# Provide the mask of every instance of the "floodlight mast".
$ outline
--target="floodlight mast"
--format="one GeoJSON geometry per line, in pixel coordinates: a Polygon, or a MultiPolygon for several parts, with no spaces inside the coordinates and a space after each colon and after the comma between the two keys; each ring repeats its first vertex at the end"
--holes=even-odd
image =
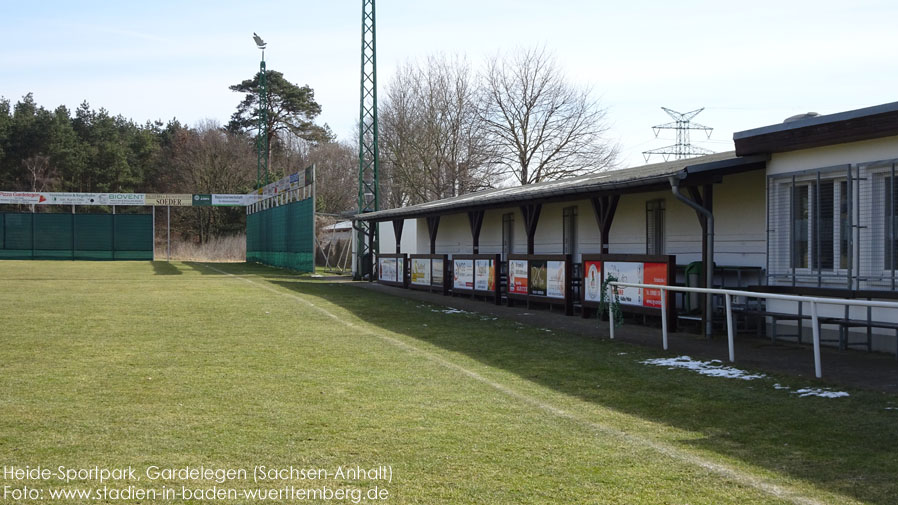
{"type": "Polygon", "coordinates": [[[254,31],[253,38],[255,43],[262,53],[260,65],[259,80],[259,132],[257,138],[257,180],[256,189],[262,187],[261,180],[261,173],[264,166],[265,173],[265,185],[269,184],[269,142],[267,124],[268,120],[267,115],[268,110],[266,82],[266,66],[264,58],[264,51],[267,45],[254,31]]]}
{"type": "MultiPolygon", "coordinates": [[[[379,211],[379,192],[378,173],[379,169],[376,56],[375,0],[362,0],[361,76],[359,128],[358,214],[379,211]]],[[[356,278],[360,279],[365,275],[369,275],[369,281],[373,279],[374,265],[379,249],[379,235],[376,223],[361,219],[357,221],[356,278]]]]}

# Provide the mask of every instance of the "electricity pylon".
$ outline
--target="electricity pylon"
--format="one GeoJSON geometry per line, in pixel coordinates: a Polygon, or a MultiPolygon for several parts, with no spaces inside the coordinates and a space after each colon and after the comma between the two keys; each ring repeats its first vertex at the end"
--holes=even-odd
{"type": "Polygon", "coordinates": [[[674,122],[653,126],[656,139],[661,130],[668,129],[676,130],[677,144],[642,152],[647,162],[653,154],[662,155],[666,162],[672,156],[676,159],[680,159],[714,153],[710,150],[691,145],[689,130],[704,130],[709,139],[713,128],[690,122],[693,118],[703,111],[703,108],[685,113],[681,113],[662,106],[665,112],[673,118],[674,122]]]}

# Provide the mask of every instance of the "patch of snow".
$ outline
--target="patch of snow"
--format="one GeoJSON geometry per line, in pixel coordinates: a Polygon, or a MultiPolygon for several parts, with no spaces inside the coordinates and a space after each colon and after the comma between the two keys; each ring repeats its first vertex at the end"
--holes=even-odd
{"type": "Polygon", "coordinates": [[[816,396],[826,398],[830,398],[849,397],[850,395],[846,392],[832,391],[827,388],[826,389],[818,388],[802,388],[791,393],[793,394],[797,394],[801,397],[816,396]]]}
{"type": "Polygon", "coordinates": [[[783,386],[778,383],[777,383],[773,385],[774,389],[781,390],[787,390],[792,389],[788,386],[783,386]]]}
{"type": "Polygon", "coordinates": [[[471,312],[466,311],[459,309],[451,308],[448,308],[444,309],[431,309],[432,313],[433,312],[448,314],[470,314],[471,312]]]}
{"type": "Polygon", "coordinates": [[[898,407],[885,407],[885,410],[898,410],[898,407]]]}
{"type": "Polygon", "coordinates": [[[620,356],[624,355],[626,355],[629,353],[623,352],[619,352],[616,354],[620,356]]]}
{"type": "Polygon", "coordinates": [[[720,360],[703,361],[695,360],[688,356],[680,356],[675,358],[660,358],[641,361],[642,364],[661,366],[665,366],[671,369],[679,368],[688,369],[707,376],[746,380],[752,380],[765,377],[765,374],[751,374],[743,370],[722,365],[720,360]]]}

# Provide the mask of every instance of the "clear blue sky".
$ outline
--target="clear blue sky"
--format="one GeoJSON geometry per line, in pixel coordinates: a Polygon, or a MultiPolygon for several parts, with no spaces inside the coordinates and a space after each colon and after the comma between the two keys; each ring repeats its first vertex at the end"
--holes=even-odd
{"type": "MultiPolygon", "coordinates": [[[[706,107],[696,121],[715,128],[710,142],[695,134],[692,143],[718,151],[731,149],[732,132],[779,122],[787,116],[809,111],[829,113],[898,100],[898,71],[894,62],[898,5],[895,1],[765,1],[731,3],[718,1],[628,2],[499,0],[456,0],[452,2],[381,0],[377,6],[379,88],[383,90],[399,63],[437,53],[465,55],[475,65],[496,51],[543,44],[554,52],[571,80],[591,87],[609,110],[613,139],[621,144],[623,166],[642,164],[641,151],[673,143],[672,137],[655,139],[650,126],[669,121],[660,106],[682,111],[706,107]]],[[[250,37],[255,30],[268,42],[267,67],[281,71],[291,81],[312,86],[323,109],[321,118],[343,139],[351,139],[358,116],[361,0],[285,2],[114,2],[58,1],[4,2],[0,48],[0,94],[14,102],[30,90],[39,104],[49,108],[63,104],[73,109],[82,101],[140,121],[176,118],[190,125],[207,118],[225,123],[241,98],[227,87],[255,74],[260,56],[250,37]]]]}

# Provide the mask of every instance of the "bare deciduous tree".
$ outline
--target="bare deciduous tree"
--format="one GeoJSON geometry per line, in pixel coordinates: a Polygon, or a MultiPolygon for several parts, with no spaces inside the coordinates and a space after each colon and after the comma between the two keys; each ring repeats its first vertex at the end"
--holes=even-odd
{"type": "Polygon", "coordinates": [[[328,142],[313,147],[309,154],[309,159],[316,167],[316,211],[326,213],[334,213],[355,212],[357,208],[357,193],[358,151],[352,146],[344,143],[328,142]]]}
{"type": "Polygon", "coordinates": [[[489,60],[484,76],[480,113],[496,155],[496,162],[506,176],[512,178],[522,185],[607,169],[614,164],[619,149],[604,138],[608,130],[606,111],[592,98],[589,88],[579,88],[568,82],[558,67],[554,57],[543,48],[516,51],[507,55],[498,55],[489,60]]]}
{"type": "Polygon", "coordinates": [[[381,168],[390,190],[385,203],[396,206],[455,196],[491,186],[496,182],[490,149],[477,108],[477,96],[476,81],[467,62],[460,58],[429,57],[423,65],[407,64],[400,68],[387,90],[387,98],[380,113],[381,168]]]}
{"type": "MultiPolygon", "coordinates": [[[[256,174],[255,157],[251,143],[241,135],[223,130],[216,122],[208,120],[198,124],[195,129],[180,131],[173,148],[172,162],[179,179],[177,186],[182,192],[207,193],[244,193],[253,186],[256,174]]],[[[227,214],[234,209],[217,209],[200,207],[190,212],[201,242],[205,242],[210,238],[223,232],[239,231],[241,223],[227,214]]]]}
{"type": "Polygon", "coordinates": [[[22,162],[27,174],[30,190],[36,192],[42,192],[54,186],[58,180],[56,171],[50,162],[50,157],[43,155],[35,155],[26,159],[22,162]]]}

